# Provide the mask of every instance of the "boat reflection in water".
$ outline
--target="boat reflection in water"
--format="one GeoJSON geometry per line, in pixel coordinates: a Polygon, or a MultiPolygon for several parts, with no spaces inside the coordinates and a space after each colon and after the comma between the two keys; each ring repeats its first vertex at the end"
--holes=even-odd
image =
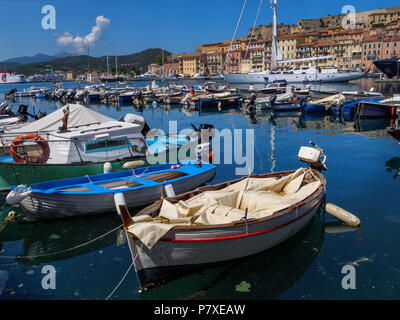
{"type": "Polygon", "coordinates": [[[400,158],[398,157],[396,157],[389,160],[385,163],[386,168],[387,167],[386,171],[390,173],[394,173],[393,179],[396,179],[400,174],[400,158]]]}
{"type": "Polygon", "coordinates": [[[142,292],[140,297],[145,300],[172,299],[222,299],[269,299],[276,299],[299,280],[322,250],[324,235],[324,229],[321,216],[317,214],[304,229],[278,246],[253,256],[229,262],[217,267],[203,269],[199,272],[184,276],[176,274],[175,279],[155,289],[142,292]],[[244,293],[236,290],[241,283],[250,284],[249,291],[244,293]]]}
{"type": "MultiPolygon", "coordinates": [[[[106,235],[105,234],[121,225],[118,215],[98,215],[100,216],[61,220],[50,223],[30,223],[24,222],[8,224],[0,234],[0,244],[15,241],[23,241],[22,246],[22,253],[15,256],[15,260],[18,264],[36,266],[42,264],[71,258],[104,248],[111,245],[115,244],[118,239],[119,234],[118,229],[106,235]]],[[[7,251],[2,254],[7,256],[7,251]]]]}

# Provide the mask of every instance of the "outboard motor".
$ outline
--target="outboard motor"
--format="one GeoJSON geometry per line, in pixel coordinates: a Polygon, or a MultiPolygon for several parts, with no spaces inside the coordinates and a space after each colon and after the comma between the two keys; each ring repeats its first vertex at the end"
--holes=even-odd
{"type": "Polygon", "coordinates": [[[28,106],[29,105],[25,105],[21,104],[22,105],[19,105],[17,112],[18,115],[26,116],[28,113],[27,114],[28,106]]]}
{"type": "Polygon", "coordinates": [[[298,156],[299,160],[308,164],[310,168],[317,170],[321,172],[322,171],[327,170],[327,168],[325,164],[326,162],[326,155],[324,155],[324,150],[320,148],[314,143],[312,141],[308,142],[314,147],[304,147],[306,146],[301,147],[300,152],[299,150],[298,156]]]}
{"type": "Polygon", "coordinates": [[[275,102],[277,98],[277,95],[273,94],[275,95],[270,96],[269,100],[271,105],[273,105],[275,102]]]}
{"type": "Polygon", "coordinates": [[[213,151],[210,143],[204,143],[197,145],[195,152],[196,152],[196,159],[195,164],[201,166],[202,162],[212,163],[212,161],[213,151]]]}
{"type": "Polygon", "coordinates": [[[191,125],[196,132],[198,133],[199,137],[199,142],[202,143],[208,143],[211,141],[215,134],[215,128],[213,125],[209,124],[200,124],[199,128],[196,128],[192,123],[191,125]]]}
{"type": "Polygon", "coordinates": [[[7,102],[4,102],[0,104],[0,115],[8,115],[9,113],[8,114],[8,109],[9,107],[7,102]]]}
{"type": "Polygon", "coordinates": [[[248,111],[252,111],[255,105],[255,102],[257,98],[257,93],[255,92],[253,92],[250,97],[250,100],[246,106],[246,108],[248,111]]]}
{"type": "Polygon", "coordinates": [[[35,116],[35,120],[38,120],[46,116],[48,114],[45,112],[39,111],[37,115],[35,116]]]}

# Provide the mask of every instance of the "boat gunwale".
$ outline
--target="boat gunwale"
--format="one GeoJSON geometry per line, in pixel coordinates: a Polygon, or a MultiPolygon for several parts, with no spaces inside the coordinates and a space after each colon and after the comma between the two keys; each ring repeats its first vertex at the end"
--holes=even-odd
{"type": "MultiPolygon", "coordinates": [[[[105,173],[96,175],[88,176],[89,182],[87,183],[79,183],[44,189],[31,188],[32,195],[61,196],[59,195],[68,196],[90,196],[94,195],[122,193],[156,187],[163,186],[166,182],[171,183],[189,179],[211,171],[215,171],[216,169],[215,165],[208,164],[206,169],[198,170],[189,173],[181,169],[189,168],[189,171],[193,171],[193,167],[197,167],[192,162],[186,163],[178,162],[176,163],[159,165],[139,168],[145,170],[137,175],[144,175],[142,176],[136,176],[134,170],[132,176],[126,176],[127,172],[132,172],[130,169],[118,172],[114,172],[114,176],[118,176],[111,179],[105,179],[94,182],[90,182],[90,178],[106,175],[105,173]],[[107,182],[113,182],[120,181],[122,180],[140,183],[137,186],[124,188],[112,189],[98,185],[107,182]],[[157,174],[169,173],[170,172],[178,172],[187,175],[185,175],[172,179],[161,182],[157,182],[150,179],[146,179],[146,177],[157,174]],[[89,191],[72,191],[56,190],[59,189],[63,189],[92,184],[97,186],[89,191]],[[158,166],[163,167],[169,166],[169,168],[151,171],[146,174],[146,168],[152,168],[157,169],[158,166]],[[175,169],[170,168],[174,165],[180,165],[180,167],[175,169]],[[134,178],[132,180],[128,179],[132,177],[134,178]]],[[[55,180],[56,181],[61,181],[82,178],[80,177],[74,178],[55,180]]],[[[29,186],[25,187],[18,187],[22,190],[28,190],[29,186]]],[[[43,182],[41,183],[33,184],[32,186],[48,183],[50,182],[43,182]]],[[[10,189],[16,189],[14,187],[10,189]]]]}

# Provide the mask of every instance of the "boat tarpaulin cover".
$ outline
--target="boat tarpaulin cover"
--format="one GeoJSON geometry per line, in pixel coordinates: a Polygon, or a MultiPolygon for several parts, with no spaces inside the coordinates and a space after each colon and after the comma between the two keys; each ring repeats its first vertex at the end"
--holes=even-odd
{"type": "Polygon", "coordinates": [[[313,101],[312,101],[308,104],[317,105],[324,105],[329,104],[336,100],[339,102],[343,102],[346,100],[345,96],[344,96],[340,94],[336,94],[325,98],[313,101]]]}
{"type": "Polygon", "coordinates": [[[145,220],[137,221],[129,227],[128,232],[133,234],[150,249],[163,236],[173,227],[184,224],[191,225],[222,225],[243,219],[247,208],[248,212],[247,217],[258,219],[268,217],[279,211],[283,210],[305,199],[314,193],[322,185],[319,180],[302,185],[307,169],[301,168],[294,173],[280,178],[247,178],[221,190],[213,191],[207,191],[185,201],[180,201],[174,205],[164,199],[158,218],[152,219],[149,215],[145,220]]]}
{"type": "Polygon", "coordinates": [[[77,104],[67,104],[67,105],[38,120],[28,124],[22,127],[8,130],[9,133],[43,132],[46,131],[57,131],[62,125],[62,120],[64,116],[64,110],[67,106],[69,107],[68,128],[72,128],[86,125],[104,123],[102,122],[117,121],[112,118],[92,110],[84,106],[77,104]]]}

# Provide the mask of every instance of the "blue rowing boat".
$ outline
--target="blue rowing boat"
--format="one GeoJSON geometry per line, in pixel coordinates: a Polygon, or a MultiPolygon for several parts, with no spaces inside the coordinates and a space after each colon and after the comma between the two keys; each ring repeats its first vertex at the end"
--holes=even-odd
{"type": "Polygon", "coordinates": [[[164,188],[166,184],[171,184],[175,194],[180,194],[194,189],[202,185],[214,177],[216,167],[208,163],[196,164],[191,161],[186,161],[141,168],[114,173],[110,173],[39,183],[26,186],[12,186],[12,190],[7,197],[7,203],[12,204],[19,203],[21,209],[30,221],[40,221],[89,215],[108,212],[115,212],[114,193],[123,193],[127,206],[133,208],[150,204],[164,196],[164,188]]]}

